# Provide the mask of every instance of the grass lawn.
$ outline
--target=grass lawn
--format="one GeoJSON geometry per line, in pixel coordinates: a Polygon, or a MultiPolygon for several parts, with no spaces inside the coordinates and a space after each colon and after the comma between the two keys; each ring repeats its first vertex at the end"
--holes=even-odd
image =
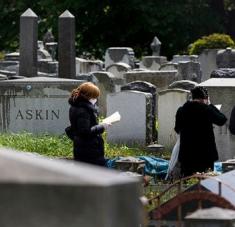
{"type": "MultiPolygon", "coordinates": [[[[9,134],[4,133],[0,134],[0,146],[12,148],[21,151],[32,152],[47,156],[53,157],[57,157],[72,158],[72,142],[66,135],[58,136],[54,136],[46,134],[36,136],[30,133],[23,132],[25,133],[9,134]]],[[[136,156],[145,155],[150,156],[155,154],[150,152],[143,148],[138,147],[132,148],[128,147],[124,145],[111,145],[107,143],[105,139],[105,153],[106,157],[111,158],[119,156],[136,156]]],[[[169,159],[169,152],[162,152],[157,154],[157,157],[169,159]]],[[[104,137],[105,138],[105,134],[104,137]]]]}

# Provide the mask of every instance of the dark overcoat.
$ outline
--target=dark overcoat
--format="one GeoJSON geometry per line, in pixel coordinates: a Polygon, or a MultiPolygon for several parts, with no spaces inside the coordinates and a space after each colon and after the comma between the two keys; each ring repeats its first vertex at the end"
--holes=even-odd
{"type": "Polygon", "coordinates": [[[70,108],[69,113],[69,117],[72,129],[74,136],[73,141],[73,145],[74,159],[80,161],[89,163],[103,166],[105,165],[104,150],[104,143],[103,139],[101,135],[104,131],[104,126],[98,124],[97,117],[97,111],[94,105],[93,105],[87,100],[82,98],[78,98],[74,100],[71,97],[69,100],[70,108]]]}
{"type": "Polygon", "coordinates": [[[181,107],[177,111],[176,115],[175,130],[180,136],[180,146],[178,159],[181,165],[181,171],[182,175],[186,176],[191,175],[196,172],[203,172],[210,168],[213,170],[213,165],[214,161],[218,160],[218,156],[213,129],[213,124],[221,126],[225,123],[227,119],[224,114],[219,111],[213,104],[207,105],[203,103],[193,101],[188,101],[181,107]]]}

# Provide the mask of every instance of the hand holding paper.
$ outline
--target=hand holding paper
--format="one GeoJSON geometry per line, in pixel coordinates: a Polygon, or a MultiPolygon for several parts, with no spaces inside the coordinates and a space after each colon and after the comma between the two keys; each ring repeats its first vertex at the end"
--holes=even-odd
{"type": "Polygon", "coordinates": [[[103,119],[102,123],[108,124],[112,124],[116,122],[120,121],[121,117],[121,116],[117,110],[116,112],[104,119],[103,119]]]}

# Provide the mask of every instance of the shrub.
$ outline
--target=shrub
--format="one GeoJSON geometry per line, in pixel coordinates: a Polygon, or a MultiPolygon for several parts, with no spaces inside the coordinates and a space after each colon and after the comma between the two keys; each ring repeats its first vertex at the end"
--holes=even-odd
{"type": "Polygon", "coordinates": [[[189,53],[190,55],[195,54],[200,54],[205,49],[223,49],[229,47],[234,47],[235,45],[234,41],[232,39],[229,35],[215,33],[208,36],[204,36],[196,41],[190,45],[189,49],[189,53]]]}

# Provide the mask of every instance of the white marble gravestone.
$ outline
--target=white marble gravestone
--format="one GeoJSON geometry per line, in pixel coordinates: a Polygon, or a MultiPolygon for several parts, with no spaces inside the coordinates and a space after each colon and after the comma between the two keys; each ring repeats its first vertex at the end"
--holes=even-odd
{"type": "Polygon", "coordinates": [[[162,144],[163,145],[171,151],[173,147],[176,142],[177,137],[174,129],[175,123],[175,116],[178,108],[184,104],[188,99],[190,93],[188,90],[178,89],[169,89],[159,92],[158,101],[158,122],[159,126],[158,135],[158,143],[162,144]]]}
{"type": "Polygon", "coordinates": [[[152,95],[149,93],[140,92],[136,91],[124,91],[107,95],[107,115],[110,115],[118,110],[121,116],[121,121],[114,124],[108,128],[107,137],[108,142],[113,143],[133,145],[138,145],[136,144],[144,145],[148,144],[151,140],[152,136],[152,124],[151,120],[152,106],[152,95]]]}

